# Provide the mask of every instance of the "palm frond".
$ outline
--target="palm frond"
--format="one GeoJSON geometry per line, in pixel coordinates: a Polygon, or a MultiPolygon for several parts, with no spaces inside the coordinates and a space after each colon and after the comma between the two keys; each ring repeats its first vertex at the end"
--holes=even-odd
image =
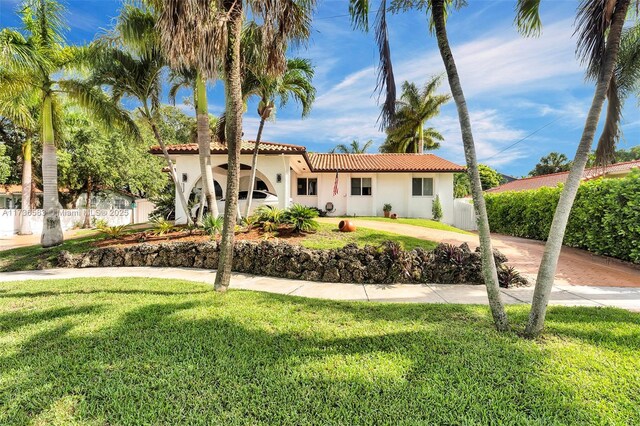
{"type": "Polygon", "coordinates": [[[380,96],[385,92],[385,99],[381,109],[381,113],[379,119],[381,129],[386,128],[392,121],[395,114],[396,96],[396,87],[392,64],[386,15],[386,0],[382,0],[380,7],[377,13],[375,33],[379,52],[379,63],[376,89],[380,96]]]}
{"type": "Polygon", "coordinates": [[[518,0],[516,7],[516,12],[515,23],[517,28],[520,33],[526,36],[536,36],[540,34],[542,25],[539,12],[540,4],[540,0],[518,0]]]}
{"type": "Polygon", "coordinates": [[[617,0],[582,0],[577,12],[576,21],[576,29],[573,35],[577,35],[577,44],[576,53],[581,62],[587,66],[587,78],[596,79],[600,72],[606,46],[606,37],[613,15],[617,6],[621,3],[617,0]]]}
{"type": "Polygon", "coordinates": [[[128,111],[123,108],[107,96],[107,94],[98,88],[84,81],[72,79],[58,81],[58,84],[63,91],[103,125],[107,130],[111,127],[119,127],[129,136],[139,139],[141,136],[138,128],[131,117],[128,111]]]}
{"type": "Polygon", "coordinates": [[[65,9],[61,2],[54,0],[25,0],[20,13],[25,28],[31,35],[36,45],[46,49],[54,49],[58,46],[64,44],[64,39],[63,32],[68,30],[63,17],[65,9]]]}
{"type": "Polygon", "coordinates": [[[0,62],[4,67],[8,67],[19,70],[34,70],[40,67],[49,68],[51,63],[46,56],[40,54],[36,46],[29,40],[25,39],[23,35],[16,31],[5,28],[0,31],[0,62]]]}

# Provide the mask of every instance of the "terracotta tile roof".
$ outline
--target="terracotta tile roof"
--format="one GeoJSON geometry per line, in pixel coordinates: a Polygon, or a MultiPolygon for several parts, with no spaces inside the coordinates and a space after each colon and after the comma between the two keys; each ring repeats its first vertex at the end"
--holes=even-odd
{"type": "Polygon", "coordinates": [[[334,172],[337,170],[343,172],[462,172],[466,168],[432,154],[395,154],[387,153],[365,154],[343,154],[321,153],[314,153],[308,155],[312,172],[334,172]]]}
{"type": "MultiPolygon", "coordinates": [[[[488,190],[485,192],[496,193],[511,191],[520,191],[537,189],[543,187],[555,187],[560,183],[564,183],[568,176],[569,172],[561,172],[552,174],[524,178],[513,181],[488,190]]],[[[640,160],[618,163],[610,165],[605,168],[597,167],[585,169],[582,179],[585,180],[593,179],[605,175],[623,173],[627,172],[634,168],[640,168],[640,160]]]]}
{"type": "MultiPolygon", "coordinates": [[[[14,194],[14,195],[23,193],[22,192],[22,186],[17,184],[8,184],[4,185],[0,185],[0,194],[14,194]]],[[[41,189],[35,188],[35,193],[42,193],[41,189]]]]}
{"type": "MultiPolygon", "coordinates": [[[[288,144],[268,142],[260,142],[259,149],[259,153],[264,154],[298,153],[302,153],[306,152],[306,148],[302,146],[288,144]]],[[[198,147],[197,143],[192,143],[190,144],[185,144],[171,145],[167,146],[167,151],[171,154],[198,154],[198,147]]],[[[213,142],[210,144],[211,150],[211,154],[226,154],[227,150],[226,145],[223,145],[218,142],[213,142]]],[[[255,141],[243,141],[242,143],[241,152],[244,154],[253,153],[255,145],[255,141]]],[[[150,154],[162,154],[162,149],[158,146],[154,146],[149,149],[150,154]]]]}

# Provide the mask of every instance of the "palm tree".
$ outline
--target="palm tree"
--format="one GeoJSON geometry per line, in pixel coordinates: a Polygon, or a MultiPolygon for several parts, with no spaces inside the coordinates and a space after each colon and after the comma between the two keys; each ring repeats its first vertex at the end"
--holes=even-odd
{"type": "Polygon", "coordinates": [[[65,46],[62,31],[65,25],[62,18],[63,8],[56,0],[26,0],[20,10],[23,26],[22,31],[5,29],[0,32],[0,48],[2,52],[0,63],[3,67],[3,85],[14,93],[31,90],[38,90],[40,98],[40,120],[41,124],[40,137],[43,143],[42,166],[44,221],[41,242],[43,248],[61,244],[64,239],[60,223],[57,177],[57,157],[55,143],[56,138],[54,126],[55,114],[58,108],[60,94],[65,94],[106,125],[125,124],[130,133],[136,131],[127,113],[111,102],[102,91],[80,80],[67,77],[62,71],[88,62],[93,58],[89,49],[69,47],[65,46]]]}
{"type": "Polygon", "coordinates": [[[353,140],[349,145],[339,144],[330,151],[330,153],[337,153],[335,152],[341,153],[362,154],[366,152],[371,146],[373,144],[373,140],[368,140],[365,144],[361,146],[359,141],[353,140]]]}
{"type": "Polygon", "coordinates": [[[274,2],[265,2],[257,0],[222,0],[213,2],[190,0],[149,0],[160,12],[159,27],[163,47],[171,64],[174,68],[188,64],[196,69],[206,78],[215,78],[221,71],[225,84],[225,137],[228,153],[228,174],[224,220],[218,268],[215,283],[216,291],[226,291],[230,281],[238,198],[243,109],[241,41],[245,11],[251,12],[252,17],[262,22],[261,29],[265,58],[265,74],[277,77],[286,71],[287,64],[285,52],[288,43],[305,41],[310,35],[310,16],[315,6],[315,0],[282,0],[274,2]]]}
{"type": "MultiPolygon", "coordinates": [[[[496,265],[494,260],[487,214],[481,184],[470,119],[456,65],[449,44],[446,29],[446,13],[450,7],[459,8],[465,4],[465,0],[408,0],[392,3],[392,11],[397,12],[412,9],[426,9],[431,11],[431,29],[435,31],[439,49],[443,60],[452,94],[457,107],[469,177],[477,220],[484,278],[491,310],[497,330],[504,331],[509,329],[508,320],[500,294],[496,265]]],[[[378,15],[378,22],[385,23],[377,28],[377,40],[381,55],[380,73],[393,73],[390,64],[390,54],[381,54],[388,51],[388,40],[384,15],[386,11],[386,1],[382,0],[378,15]]],[[[366,15],[369,10],[369,0],[350,0],[350,11],[352,15],[352,19],[356,24],[366,22],[366,15]]],[[[389,114],[390,120],[395,116],[393,107],[387,110],[383,106],[383,114],[389,114]]],[[[383,83],[394,82],[393,76],[386,78],[383,83]]]]}
{"type": "Polygon", "coordinates": [[[431,127],[424,129],[425,122],[439,114],[440,107],[450,100],[450,95],[434,95],[435,91],[440,84],[440,77],[433,77],[420,91],[414,83],[404,82],[402,88],[402,94],[396,105],[396,114],[392,125],[387,130],[387,139],[381,150],[388,152],[410,152],[423,153],[425,149],[439,149],[439,142],[444,140],[441,134],[431,127]]]}
{"type": "Polygon", "coordinates": [[[287,68],[284,74],[275,77],[262,73],[262,65],[248,66],[243,85],[243,94],[245,98],[255,95],[260,98],[257,111],[260,118],[260,122],[255,142],[250,177],[247,202],[245,212],[245,217],[249,216],[256,174],[259,146],[266,120],[274,116],[275,108],[275,99],[279,98],[280,107],[286,106],[290,96],[302,106],[302,118],[306,117],[311,110],[311,106],[315,98],[315,89],[312,84],[314,73],[314,68],[309,60],[299,58],[287,59],[287,68]]]}
{"type": "MultiPolygon", "coordinates": [[[[631,0],[584,0],[579,7],[577,16],[578,54],[587,65],[587,77],[596,80],[596,88],[572,166],[562,191],[550,229],[537,277],[531,309],[525,333],[529,337],[535,337],[542,331],[547,307],[555,276],[556,269],[569,216],[589,155],[603,106],[608,94],[616,97],[610,90],[618,56],[623,28],[631,0]]],[[[526,32],[536,31],[540,25],[538,14],[539,1],[527,0],[520,0],[518,4],[518,22],[523,22],[526,32]]]]}
{"type": "Polygon", "coordinates": [[[566,171],[570,169],[570,164],[566,155],[561,153],[556,152],[552,152],[547,155],[541,158],[539,162],[535,167],[529,174],[529,176],[536,176],[566,171]]]}
{"type": "Polygon", "coordinates": [[[622,109],[625,99],[635,92],[640,94],[640,23],[636,23],[633,27],[625,29],[621,35],[620,46],[615,68],[607,93],[607,112],[604,126],[596,148],[596,162],[603,166],[609,164],[615,160],[615,147],[621,136],[620,122],[622,109]]]}
{"type": "Polygon", "coordinates": [[[188,224],[192,223],[187,201],[178,180],[164,141],[157,126],[160,115],[160,98],[162,87],[162,72],[166,64],[159,47],[157,34],[155,29],[156,17],[152,10],[126,5],[117,20],[113,33],[107,35],[99,42],[100,50],[100,58],[93,67],[92,75],[89,79],[90,84],[109,87],[113,95],[113,99],[118,101],[123,97],[135,98],[141,104],[136,110],[151,129],[157,142],[161,148],[180,203],[186,215],[188,224]]]}
{"type": "Polygon", "coordinates": [[[21,201],[22,215],[20,221],[19,235],[31,235],[32,231],[30,225],[30,216],[25,214],[25,210],[29,210],[31,205],[32,185],[32,144],[33,138],[37,130],[37,121],[33,116],[37,116],[37,112],[39,101],[38,91],[34,90],[23,91],[18,93],[12,93],[9,88],[3,87],[2,76],[0,73],[0,115],[9,118],[15,126],[21,129],[25,134],[25,138],[21,148],[22,160],[21,195],[21,201]]]}
{"type": "Polygon", "coordinates": [[[209,209],[214,218],[218,217],[219,213],[215,196],[215,190],[213,173],[211,161],[210,148],[211,138],[207,98],[206,83],[203,77],[193,68],[182,68],[177,72],[172,72],[172,78],[173,84],[170,89],[169,94],[170,99],[174,105],[177,92],[181,87],[190,87],[193,91],[196,112],[197,128],[196,128],[202,184],[202,190],[201,207],[198,211],[196,222],[201,226],[204,209],[203,202],[205,198],[209,209]]]}

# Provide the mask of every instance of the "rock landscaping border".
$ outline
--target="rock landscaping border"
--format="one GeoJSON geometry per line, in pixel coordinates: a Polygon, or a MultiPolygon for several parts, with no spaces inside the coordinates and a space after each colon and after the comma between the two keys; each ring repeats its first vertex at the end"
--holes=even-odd
{"type": "MultiPolygon", "coordinates": [[[[380,246],[367,246],[360,248],[354,244],[349,244],[340,249],[310,249],[284,242],[265,241],[261,242],[237,241],[234,247],[232,271],[282,278],[339,283],[365,283],[374,284],[397,283],[420,283],[483,284],[480,253],[471,251],[467,245],[455,246],[448,244],[441,244],[431,251],[420,249],[405,251],[397,243],[389,242],[380,246]]],[[[217,269],[220,248],[216,242],[175,242],[159,244],[141,244],[129,246],[96,248],[76,255],[63,250],[58,257],[58,266],[72,268],[128,266],[185,267],[212,269],[217,269]]],[[[500,285],[506,287],[527,284],[527,280],[505,264],[507,258],[496,250],[494,256],[499,271],[500,285]]]]}

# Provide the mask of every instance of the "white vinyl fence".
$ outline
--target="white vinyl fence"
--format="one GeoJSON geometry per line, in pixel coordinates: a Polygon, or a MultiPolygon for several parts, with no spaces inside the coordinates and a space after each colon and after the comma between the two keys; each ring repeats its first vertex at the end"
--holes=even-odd
{"type": "MultiPolygon", "coordinates": [[[[43,225],[44,211],[40,209],[23,211],[18,209],[0,209],[0,236],[8,236],[16,234],[19,230],[23,216],[30,221],[31,231],[35,234],[41,233],[43,225]]],[[[91,209],[91,218],[106,220],[110,226],[132,224],[132,209],[111,209],[107,210],[95,209],[91,209]]],[[[77,224],[83,222],[85,214],[85,209],[64,209],[59,211],[60,215],[61,224],[63,231],[71,229],[77,224]]]]}
{"type": "Polygon", "coordinates": [[[146,199],[136,199],[135,202],[136,207],[134,209],[134,223],[145,223],[149,221],[149,216],[153,211],[156,207],[154,203],[146,199]]]}
{"type": "Polygon", "coordinates": [[[477,230],[475,211],[472,202],[471,198],[463,198],[459,199],[454,199],[454,226],[461,229],[471,231],[477,230]]]}

